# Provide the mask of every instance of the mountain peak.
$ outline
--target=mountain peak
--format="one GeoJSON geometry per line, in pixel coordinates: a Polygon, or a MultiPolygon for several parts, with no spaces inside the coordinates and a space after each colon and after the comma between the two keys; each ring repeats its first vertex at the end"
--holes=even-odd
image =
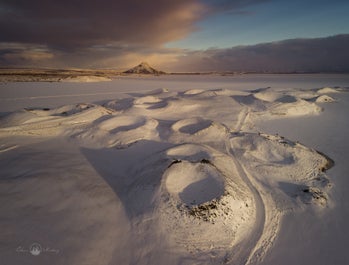
{"type": "Polygon", "coordinates": [[[131,74],[153,74],[157,75],[160,74],[164,74],[164,72],[157,70],[153,68],[146,62],[141,62],[140,64],[124,72],[124,73],[131,74]]]}
{"type": "Polygon", "coordinates": [[[146,62],[142,62],[138,65],[141,66],[151,66],[146,62]]]}

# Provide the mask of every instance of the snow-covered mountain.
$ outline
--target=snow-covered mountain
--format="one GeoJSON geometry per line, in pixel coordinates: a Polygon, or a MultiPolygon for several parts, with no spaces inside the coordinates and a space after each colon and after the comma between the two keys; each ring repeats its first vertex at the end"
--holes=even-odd
{"type": "Polygon", "coordinates": [[[124,72],[124,73],[131,74],[156,74],[154,75],[161,74],[165,74],[164,72],[157,70],[151,67],[148,63],[144,62],[143,62],[138,65],[124,72]]]}

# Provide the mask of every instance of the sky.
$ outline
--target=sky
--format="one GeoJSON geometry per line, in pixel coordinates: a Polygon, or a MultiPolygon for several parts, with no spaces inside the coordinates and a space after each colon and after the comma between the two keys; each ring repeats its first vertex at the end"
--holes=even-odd
{"type": "Polygon", "coordinates": [[[349,1],[345,0],[185,0],[122,0],[0,0],[0,67],[77,68],[90,68],[127,69],[144,61],[161,70],[178,72],[197,71],[250,71],[283,72],[349,72],[349,1]]]}

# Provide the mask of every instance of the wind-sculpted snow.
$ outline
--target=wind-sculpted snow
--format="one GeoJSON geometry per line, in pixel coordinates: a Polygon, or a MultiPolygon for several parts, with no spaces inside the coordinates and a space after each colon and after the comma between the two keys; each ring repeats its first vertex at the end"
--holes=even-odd
{"type": "MultiPolygon", "coordinates": [[[[162,89],[126,98],[110,100],[103,105],[93,104],[80,104],[65,106],[55,109],[26,109],[10,114],[1,120],[0,136],[4,138],[18,136],[62,137],[79,146],[87,159],[113,190],[123,206],[128,222],[134,250],[132,257],[128,257],[128,264],[159,264],[166,260],[168,264],[256,264],[262,260],[268,250],[272,247],[278,232],[282,216],[289,211],[299,211],[312,207],[321,210],[332,205],[328,193],[332,184],[324,172],[333,165],[333,161],[317,151],[278,135],[270,135],[259,132],[255,124],[264,120],[321,114],[323,102],[334,102],[333,98],[323,94],[338,92],[340,90],[325,88],[317,91],[289,90],[278,91],[269,87],[252,91],[240,92],[222,89],[210,90],[195,89],[177,93],[162,89]],[[107,160],[103,160],[99,153],[110,153],[107,160]]],[[[2,155],[18,147],[18,145],[2,145],[0,151],[2,155]]],[[[110,231],[118,223],[108,223],[110,231]]]]}

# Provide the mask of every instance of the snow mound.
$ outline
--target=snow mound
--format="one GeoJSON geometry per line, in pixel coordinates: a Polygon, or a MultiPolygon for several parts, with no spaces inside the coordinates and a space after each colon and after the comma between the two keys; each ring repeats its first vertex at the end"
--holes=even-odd
{"type": "Polygon", "coordinates": [[[23,111],[16,112],[3,118],[4,122],[2,132],[6,134],[41,136],[53,136],[69,134],[70,135],[75,128],[84,128],[88,123],[88,128],[91,123],[105,115],[109,115],[111,112],[103,107],[98,105],[81,103],[74,105],[69,105],[54,109],[44,108],[36,108],[26,109],[23,111]]]}
{"type": "Polygon", "coordinates": [[[322,108],[315,104],[304,100],[300,99],[296,101],[291,103],[277,104],[274,105],[270,107],[270,108],[267,112],[271,115],[279,116],[281,115],[290,117],[308,115],[312,115],[320,113],[322,110],[322,108]]]}
{"type": "Polygon", "coordinates": [[[184,92],[184,95],[195,95],[205,92],[205,90],[203,89],[190,89],[192,90],[188,90],[184,92]]]}
{"type": "Polygon", "coordinates": [[[160,89],[155,89],[150,91],[144,94],[149,95],[158,95],[166,93],[167,93],[170,91],[166,88],[158,88],[160,89]]]}
{"type": "Polygon", "coordinates": [[[6,116],[1,119],[0,127],[4,127],[4,128],[8,127],[17,126],[27,122],[31,120],[32,119],[37,117],[38,116],[28,110],[21,110],[10,114],[6,116]]]}
{"type": "Polygon", "coordinates": [[[258,92],[253,94],[256,99],[257,97],[257,99],[269,102],[273,102],[280,98],[282,95],[281,93],[274,91],[267,90],[265,91],[258,92]]]}
{"type": "Polygon", "coordinates": [[[209,150],[205,147],[200,145],[194,144],[182,144],[167,150],[167,156],[171,158],[175,161],[179,159],[180,160],[199,161],[206,160],[210,160],[213,158],[212,157],[209,150]]]}
{"type": "Polygon", "coordinates": [[[141,116],[119,116],[109,115],[104,117],[101,121],[95,123],[95,125],[86,130],[81,131],[80,129],[75,130],[73,137],[79,140],[82,145],[95,148],[102,147],[108,147],[125,148],[141,140],[157,140],[159,136],[156,128],[158,125],[158,121],[141,116]]]}
{"type": "Polygon", "coordinates": [[[333,102],[337,101],[333,98],[327,95],[321,95],[323,96],[319,96],[316,100],[316,102],[320,103],[329,102],[333,102]]]}
{"type": "Polygon", "coordinates": [[[179,199],[185,204],[189,206],[205,203],[215,199],[219,199],[224,193],[224,180],[216,169],[208,163],[203,162],[197,163],[186,162],[188,161],[174,163],[167,171],[165,183],[168,192],[179,199]]]}
{"type": "Polygon", "coordinates": [[[237,244],[246,238],[255,221],[255,208],[253,204],[253,197],[239,173],[232,158],[204,145],[185,144],[171,148],[166,151],[167,156],[171,157],[172,161],[163,173],[158,200],[158,210],[160,214],[160,225],[167,231],[177,231],[171,234],[169,240],[169,246],[183,251],[187,250],[198,255],[214,249],[220,255],[224,255],[222,250],[231,245],[237,244]],[[172,158],[181,156],[182,160],[172,158]],[[189,226],[191,232],[187,233],[189,226]]]}
{"type": "Polygon", "coordinates": [[[170,135],[170,140],[174,142],[185,142],[189,140],[193,142],[197,142],[213,140],[217,137],[224,137],[228,132],[226,127],[220,123],[216,123],[210,120],[203,119],[199,117],[194,117],[194,118],[179,120],[172,125],[171,128],[173,132],[171,136],[170,135]]]}
{"type": "Polygon", "coordinates": [[[154,103],[157,103],[161,101],[158,97],[152,96],[144,96],[146,97],[141,97],[135,100],[134,103],[138,105],[154,103]]]}
{"type": "Polygon", "coordinates": [[[110,101],[104,104],[105,107],[116,111],[123,111],[128,109],[132,107],[133,107],[134,103],[134,99],[132,98],[122,98],[124,99],[119,99],[110,101]]]}
{"type": "Polygon", "coordinates": [[[317,91],[318,94],[326,94],[335,93],[339,93],[339,91],[333,88],[329,87],[325,87],[323,88],[322,88],[318,90],[317,91]]]}
{"type": "Polygon", "coordinates": [[[127,131],[132,130],[138,127],[143,126],[146,122],[146,118],[141,116],[116,116],[110,118],[103,121],[98,124],[98,128],[102,130],[106,130],[115,133],[121,131],[127,131]]]}
{"type": "Polygon", "coordinates": [[[195,134],[199,132],[212,126],[212,121],[199,118],[193,118],[189,119],[186,119],[177,121],[176,123],[172,125],[172,129],[175,131],[178,131],[185,134],[195,134]]]}

